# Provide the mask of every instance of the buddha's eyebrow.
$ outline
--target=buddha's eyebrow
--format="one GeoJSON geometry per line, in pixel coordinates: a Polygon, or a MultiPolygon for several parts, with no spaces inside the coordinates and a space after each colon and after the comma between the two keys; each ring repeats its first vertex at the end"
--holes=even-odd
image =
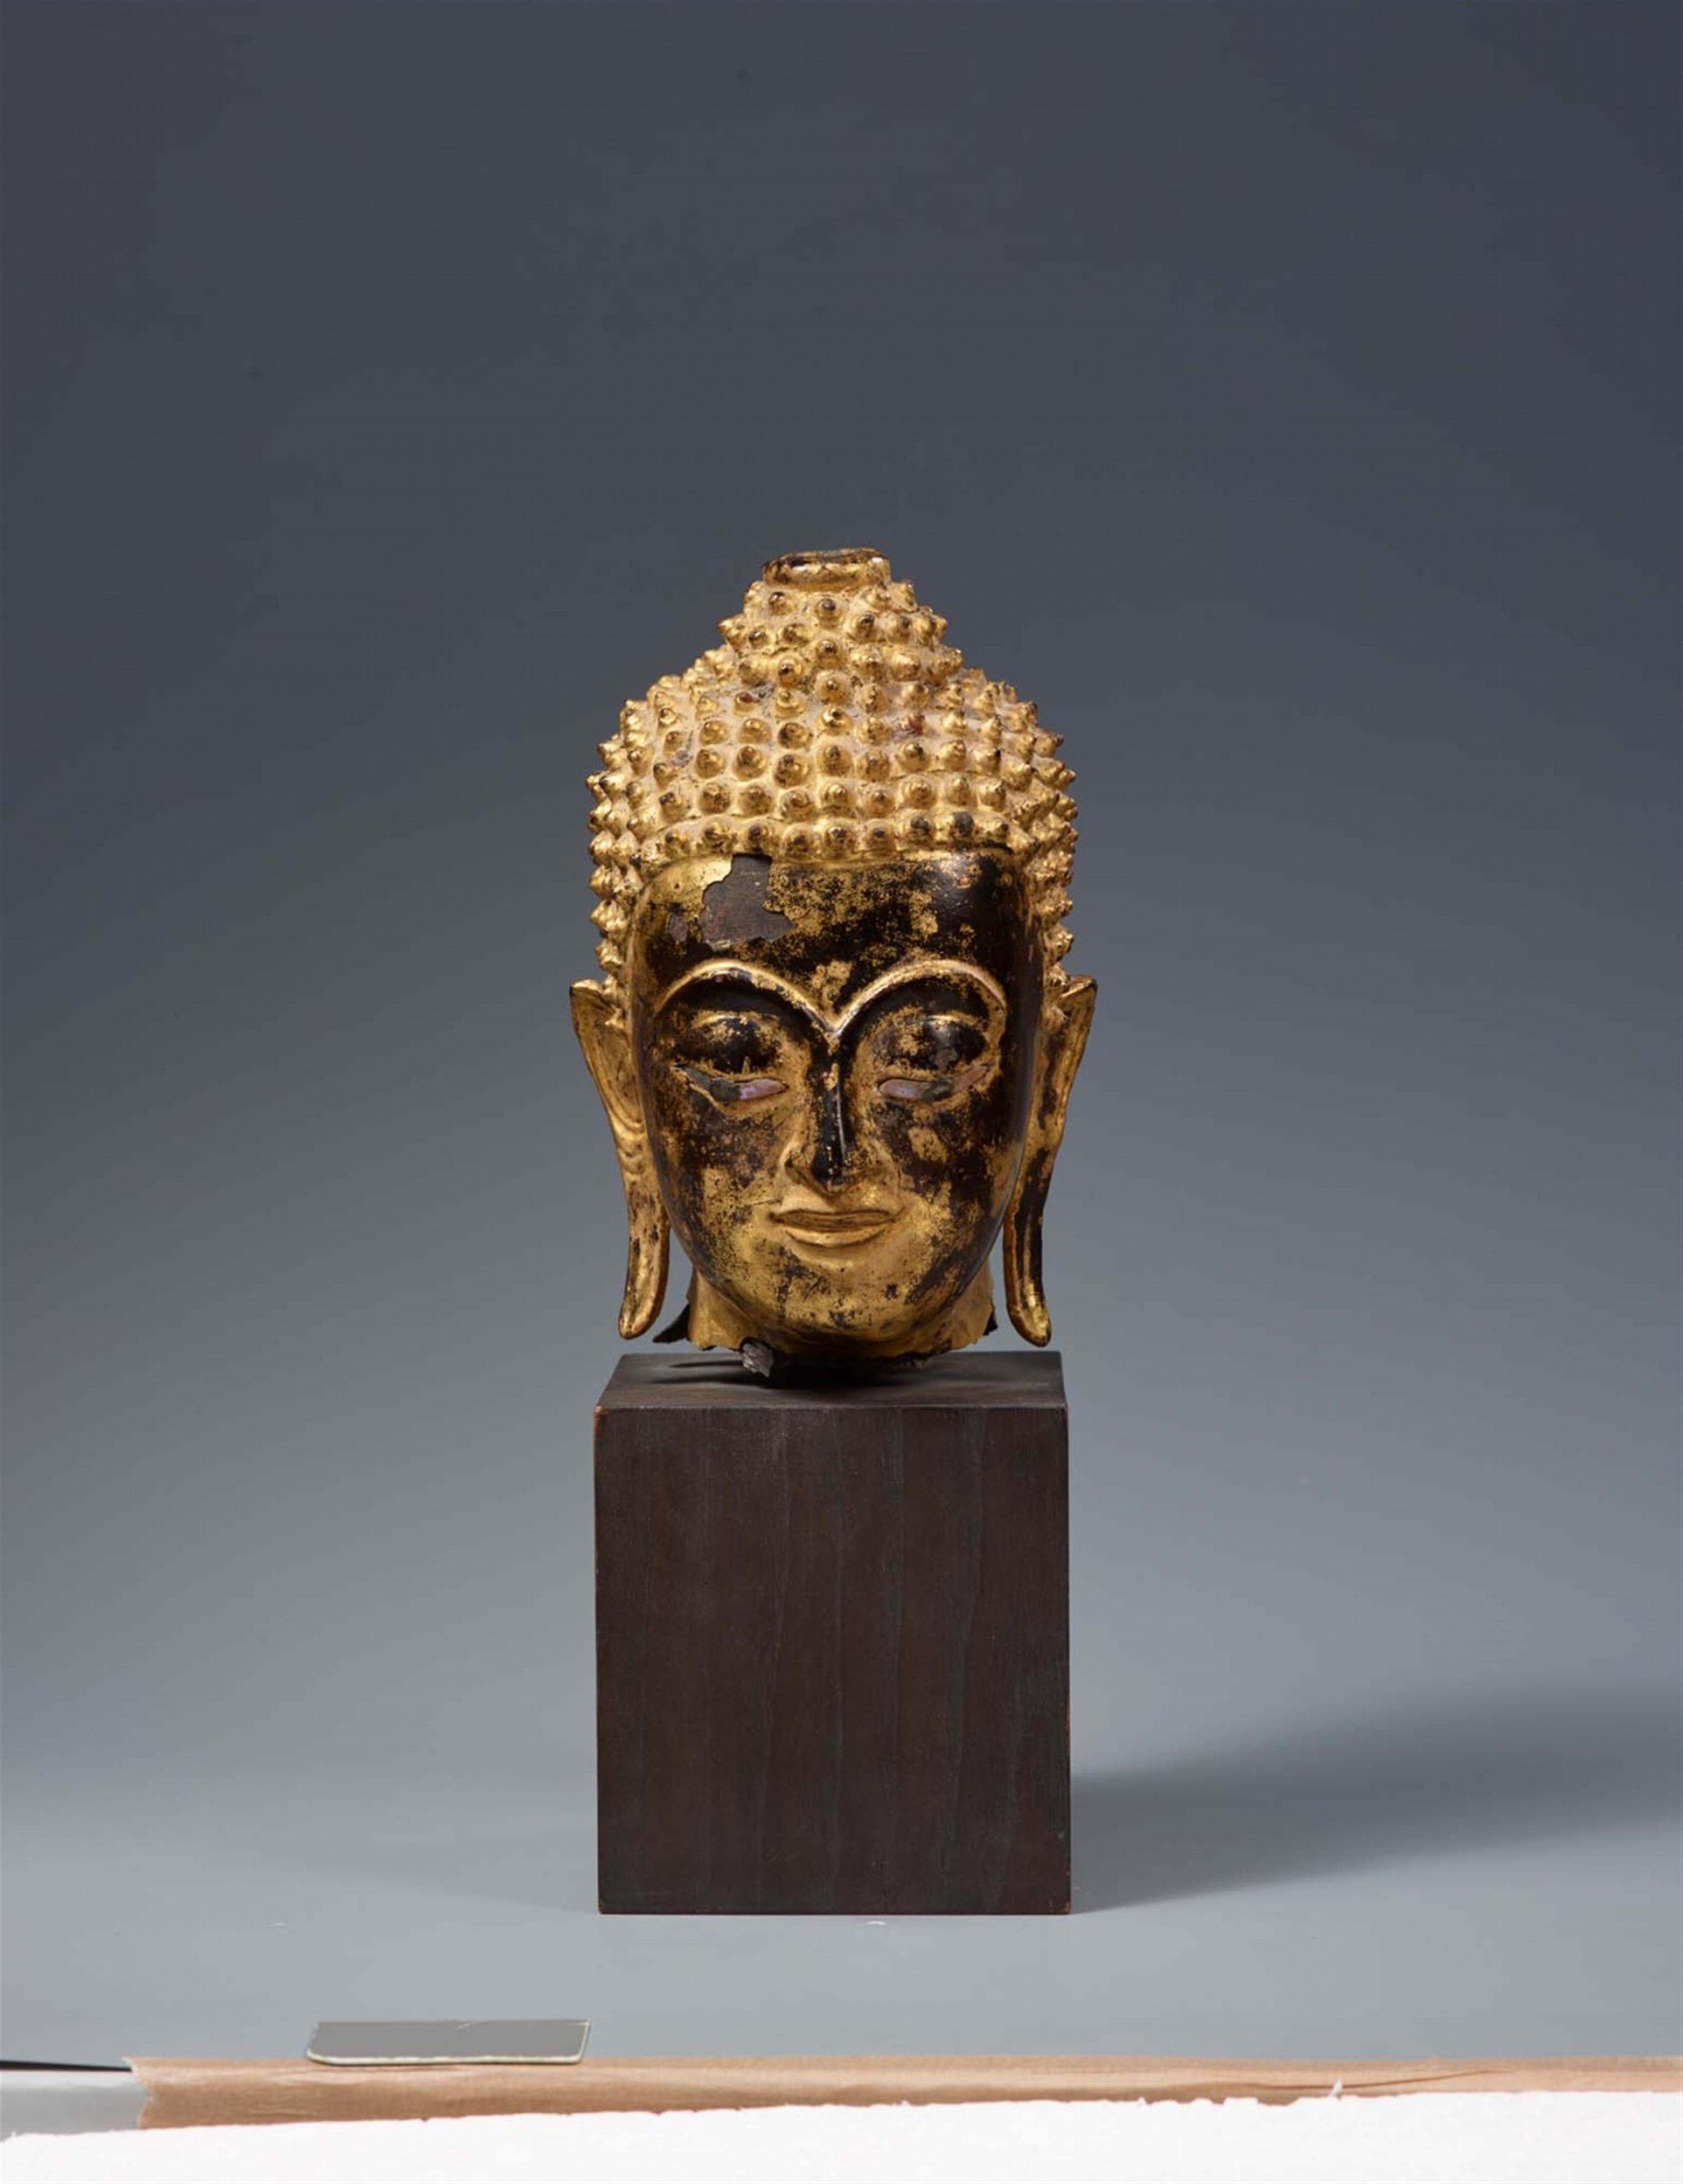
{"type": "Polygon", "coordinates": [[[980,993],[989,1014],[1008,1009],[1006,994],[996,978],[979,967],[956,958],[912,958],[897,966],[871,982],[833,1022],[837,1035],[866,1012],[900,989],[936,984],[967,987],[980,993]]]}
{"type": "Polygon", "coordinates": [[[658,1016],[680,998],[702,1006],[710,1000],[725,1006],[759,1006],[788,1009],[823,1032],[828,1029],[827,1019],[799,990],[772,972],[725,958],[695,966],[669,985],[654,1001],[652,1013],[658,1016]]]}

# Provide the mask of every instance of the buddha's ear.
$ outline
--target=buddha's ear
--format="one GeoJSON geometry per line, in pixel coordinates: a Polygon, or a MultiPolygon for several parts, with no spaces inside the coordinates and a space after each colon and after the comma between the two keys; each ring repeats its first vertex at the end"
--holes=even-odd
{"type": "Polygon", "coordinates": [[[1096,985],[1090,978],[1075,978],[1049,997],[1041,1028],[1036,1079],[1022,1162],[1005,1219],[1003,1239],[1006,1299],[1012,1323],[1026,1340],[1041,1346],[1051,1338],[1051,1321],[1041,1287],[1042,1218],[1075,1075],[1086,1046],[1096,1000],[1096,985]]]}
{"type": "Polygon", "coordinates": [[[586,980],[571,987],[572,1020],[611,1128],[625,1198],[628,1220],[627,1272],[619,1322],[620,1335],[630,1338],[645,1332],[658,1313],[666,1288],[669,1240],[669,1224],[656,1181],[652,1151],[642,1114],[628,1027],[624,1014],[606,986],[586,980]]]}

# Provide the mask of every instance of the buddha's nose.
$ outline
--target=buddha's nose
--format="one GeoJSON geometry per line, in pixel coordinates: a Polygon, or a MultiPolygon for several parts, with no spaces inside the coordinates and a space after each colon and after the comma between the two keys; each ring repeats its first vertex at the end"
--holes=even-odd
{"type": "Polygon", "coordinates": [[[814,1134],[808,1164],[813,1181],[822,1189],[835,1189],[843,1182],[850,1142],[841,1069],[834,1063],[824,1071],[818,1083],[814,1134]]]}

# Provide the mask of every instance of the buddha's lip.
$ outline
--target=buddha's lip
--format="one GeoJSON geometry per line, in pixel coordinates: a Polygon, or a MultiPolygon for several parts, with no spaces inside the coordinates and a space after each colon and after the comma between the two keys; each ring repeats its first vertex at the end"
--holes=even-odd
{"type": "Polygon", "coordinates": [[[771,1217],[797,1240],[833,1245],[863,1240],[880,1232],[897,1217],[892,1209],[875,1206],[844,1207],[819,1207],[797,1205],[773,1211],[771,1217]]]}

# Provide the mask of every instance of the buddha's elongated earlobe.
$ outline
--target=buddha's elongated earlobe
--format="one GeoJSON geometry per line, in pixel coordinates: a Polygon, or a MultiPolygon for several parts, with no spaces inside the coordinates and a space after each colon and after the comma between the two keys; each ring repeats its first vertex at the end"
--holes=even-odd
{"type": "Polygon", "coordinates": [[[1042,1218],[1075,1075],[1086,1043],[1096,1000],[1096,985],[1090,978],[1071,979],[1058,994],[1049,994],[1022,1162],[1003,1224],[1003,1266],[1008,1309],[1014,1328],[1030,1342],[1043,1346],[1051,1336],[1051,1321],[1041,1286],[1042,1218]]]}
{"type": "Polygon", "coordinates": [[[582,980],[571,987],[573,1022],[611,1128],[625,1198],[628,1220],[627,1272],[619,1322],[620,1335],[629,1338],[642,1334],[657,1317],[665,1293],[670,1229],[656,1183],[652,1152],[643,1120],[629,1033],[625,1018],[605,985],[582,980]]]}

